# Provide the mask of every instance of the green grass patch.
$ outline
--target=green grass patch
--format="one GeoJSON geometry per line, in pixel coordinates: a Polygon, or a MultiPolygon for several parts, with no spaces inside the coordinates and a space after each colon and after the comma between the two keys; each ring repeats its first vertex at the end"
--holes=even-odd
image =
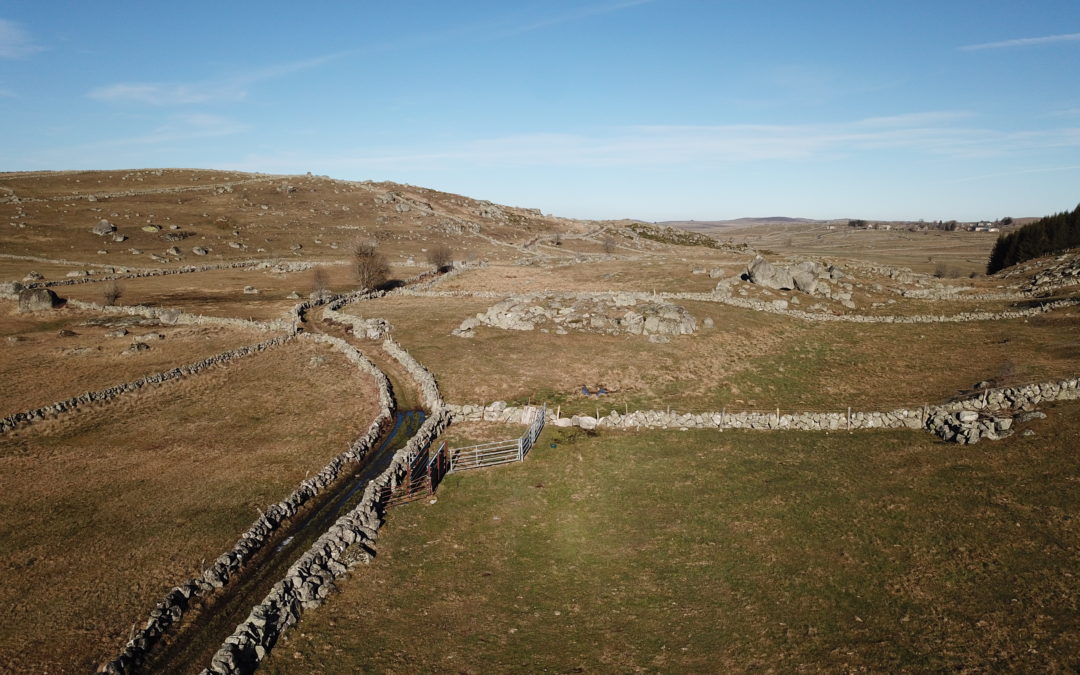
{"type": "Polygon", "coordinates": [[[326,606],[309,614],[274,651],[266,672],[716,672],[730,670],[920,671],[945,669],[1047,671],[1075,669],[1080,648],[1080,617],[1075,579],[1080,538],[1071,516],[1080,502],[1077,404],[1054,408],[1035,436],[965,447],[947,446],[918,431],[835,434],[725,432],[575,433],[549,429],[525,463],[448,476],[434,505],[419,502],[392,511],[372,566],[358,569],[326,606]]]}

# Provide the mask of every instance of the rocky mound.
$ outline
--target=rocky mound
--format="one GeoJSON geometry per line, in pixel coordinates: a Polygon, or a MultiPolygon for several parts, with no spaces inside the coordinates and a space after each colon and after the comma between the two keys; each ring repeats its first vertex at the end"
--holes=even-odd
{"type": "Polygon", "coordinates": [[[843,275],[837,268],[825,266],[815,261],[805,261],[789,267],[769,263],[762,255],[756,255],[744,275],[745,280],[770,288],[781,290],[797,290],[813,295],[822,284],[827,295],[827,284],[823,285],[821,281],[841,279],[843,275]]]}
{"type": "Polygon", "coordinates": [[[546,294],[534,296],[516,296],[496,304],[484,312],[466,320],[452,333],[460,337],[473,337],[475,328],[482,325],[508,330],[537,330],[559,334],[578,332],[613,335],[642,335],[655,342],[667,342],[671,336],[692,334],[697,328],[697,321],[682,307],[671,303],[655,300],[640,300],[627,294],[616,294],[609,296],[579,296],[571,294],[546,294]]]}

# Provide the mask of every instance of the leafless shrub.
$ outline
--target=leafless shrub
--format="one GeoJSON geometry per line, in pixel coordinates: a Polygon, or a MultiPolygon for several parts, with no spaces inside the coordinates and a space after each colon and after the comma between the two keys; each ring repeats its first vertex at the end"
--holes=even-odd
{"type": "Polygon", "coordinates": [[[374,289],[388,281],[390,271],[389,265],[385,257],[379,250],[375,243],[367,242],[357,242],[353,247],[352,253],[356,279],[361,289],[369,290],[374,289]]]}
{"type": "Polygon", "coordinates": [[[614,254],[616,247],[616,242],[612,236],[608,235],[603,238],[601,242],[603,252],[606,254],[614,254]]]}
{"type": "Polygon", "coordinates": [[[312,278],[312,287],[315,294],[319,297],[321,297],[328,292],[328,278],[325,269],[320,266],[314,267],[312,278]]]}
{"type": "Polygon", "coordinates": [[[112,280],[105,285],[102,292],[102,298],[104,306],[112,306],[116,304],[119,299],[123,296],[123,288],[116,280],[112,280]]]}
{"type": "Polygon", "coordinates": [[[450,247],[444,244],[437,244],[428,249],[427,254],[427,261],[438,270],[442,270],[451,266],[453,261],[453,253],[450,247]]]}

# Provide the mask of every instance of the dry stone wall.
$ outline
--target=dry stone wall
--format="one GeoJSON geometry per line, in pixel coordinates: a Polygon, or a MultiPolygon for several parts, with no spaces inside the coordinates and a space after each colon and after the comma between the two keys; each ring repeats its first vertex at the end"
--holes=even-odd
{"type": "Polygon", "coordinates": [[[252,673],[273,647],[285,630],[298,622],[305,610],[320,606],[332,591],[334,582],[342,577],[357,563],[369,561],[374,554],[374,548],[385,510],[383,495],[402,481],[413,458],[441,434],[449,418],[444,409],[431,414],[405,447],[396,452],[390,466],[366,486],[359,504],[336,521],[289,570],[286,575],[223,643],[202,675],[236,675],[252,673]]]}
{"type": "Polygon", "coordinates": [[[91,275],[60,280],[31,282],[24,284],[28,288],[46,288],[118,280],[127,280],[163,276],[243,268],[266,269],[276,269],[283,272],[293,272],[304,271],[313,267],[315,263],[283,261],[251,260],[227,263],[169,268],[140,269],[132,271],[125,267],[114,267],[115,273],[104,275],[91,275]]]}
{"type": "Polygon", "coordinates": [[[387,377],[359,351],[341,339],[314,333],[303,338],[333,346],[343,353],[347,359],[363,371],[375,378],[379,396],[379,412],[365,434],[356,439],[345,451],[335,457],[317,474],[305,480],[285,499],[267,508],[230,550],[218,557],[201,575],[174,588],[151,611],[146,623],[127,644],[121,654],[107,665],[102,672],[117,674],[135,672],[146,653],[168,629],[181,619],[194,600],[226,585],[235,574],[272,536],[281,525],[294,515],[308,502],[336,480],[347,465],[362,461],[393,418],[393,403],[387,377]]]}
{"type": "MultiPolygon", "coordinates": [[[[356,563],[369,561],[375,552],[375,544],[385,511],[384,495],[403,481],[414,458],[440,435],[451,419],[432,374],[389,337],[383,343],[383,349],[402,365],[416,384],[429,411],[428,417],[417,432],[402,449],[396,452],[388,468],[366,486],[359,504],[336,521],[289,570],[286,575],[223,643],[202,675],[236,675],[252,673],[277,642],[283,632],[299,621],[304,611],[320,606],[331,592],[334,582],[344,576],[356,563]]],[[[331,305],[343,306],[347,300],[339,299],[331,305]]]]}
{"type": "MultiPolygon", "coordinates": [[[[956,323],[974,321],[984,321],[1026,318],[1054,310],[1080,305],[1080,299],[1066,299],[1042,303],[1030,308],[997,312],[967,312],[949,315],[873,315],[820,313],[788,309],[785,302],[766,301],[735,297],[721,293],[665,292],[656,293],[636,292],[590,292],[564,293],[564,295],[583,298],[622,295],[641,300],[656,299],[713,302],[741,308],[781,315],[808,321],[828,321],[858,323],[956,323]]],[[[414,291],[410,289],[400,289],[394,293],[419,297],[463,297],[505,299],[508,294],[489,291],[414,291]]]]}
{"type": "Polygon", "coordinates": [[[88,404],[109,401],[121,395],[133,392],[153,384],[158,384],[173,380],[183,376],[195,374],[213,366],[220,365],[261,352],[289,341],[293,336],[285,335],[252,345],[242,347],[215,355],[194,363],[139,378],[135,380],[80,395],[31,410],[14,414],[0,420],[0,433],[7,432],[20,426],[68,412],[88,404]]]}
{"type": "MultiPolygon", "coordinates": [[[[982,438],[992,439],[1004,436],[1011,428],[1010,411],[1029,411],[1043,401],[1080,400],[1080,377],[1060,381],[986,390],[977,396],[941,405],[880,411],[782,413],[778,411],[756,411],[684,413],[672,411],[635,411],[624,415],[615,410],[603,417],[577,416],[555,419],[555,413],[549,408],[549,423],[555,426],[575,426],[583,428],[640,429],[665,428],[758,429],[789,429],[813,431],[870,429],[926,429],[949,441],[970,443],[982,438]]],[[[534,408],[530,406],[509,406],[501,401],[486,406],[470,405],[448,405],[453,422],[488,421],[526,424],[532,417],[534,408]]]]}
{"type": "Polygon", "coordinates": [[[108,306],[71,299],[67,299],[66,304],[71,307],[113,316],[136,316],[155,320],[167,325],[189,325],[220,326],[268,331],[296,333],[295,324],[291,321],[281,320],[257,321],[226,317],[215,317],[183,312],[177,309],[136,305],[126,306],[108,306]]]}

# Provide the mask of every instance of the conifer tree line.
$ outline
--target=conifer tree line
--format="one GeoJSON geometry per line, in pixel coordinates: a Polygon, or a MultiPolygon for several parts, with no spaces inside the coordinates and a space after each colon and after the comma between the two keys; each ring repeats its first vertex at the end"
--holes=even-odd
{"type": "Polygon", "coordinates": [[[1071,212],[1063,212],[1043,218],[999,237],[991,253],[987,267],[987,274],[992,274],[1000,270],[1024,261],[1080,245],[1080,204],[1071,212]]]}

